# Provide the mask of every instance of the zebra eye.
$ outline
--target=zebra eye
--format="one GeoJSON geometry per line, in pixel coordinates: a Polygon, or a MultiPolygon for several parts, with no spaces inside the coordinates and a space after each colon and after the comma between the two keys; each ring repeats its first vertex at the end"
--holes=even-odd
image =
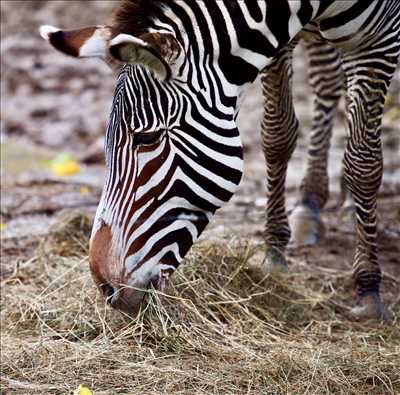
{"type": "Polygon", "coordinates": [[[162,129],[157,131],[151,132],[139,132],[133,133],[133,144],[136,145],[150,145],[155,143],[159,140],[163,133],[162,129]]]}

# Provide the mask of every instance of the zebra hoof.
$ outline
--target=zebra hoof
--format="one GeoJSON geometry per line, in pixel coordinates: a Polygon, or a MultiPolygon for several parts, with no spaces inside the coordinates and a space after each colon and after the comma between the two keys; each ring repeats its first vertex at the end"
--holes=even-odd
{"type": "Polygon", "coordinates": [[[378,293],[369,293],[360,298],[358,305],[351,309],[350,314],[353,319],[358,320],[376,320],[389,321],[393,319],[391,313],[387,310],[382,301],[378,293]]]}
{"type": "Polygon", "coordinates": [[[248,264],[251,273],[251,277],[256,280],[259,281],[263,280],[268,274],[273,274],[288,273],[288,267],[286,259],[284,255],[278,248],[274,247],[268,247],[265,253],[260,252],[254,255],[250,260],[248,264]]]}
{"type": "Polygon", "coordinates": [[[262,265],[267,273],[288,273],[288,267],[286,259],[284,255],[278,248],[274,247],[268,247],[266,251],[264,259],[262,265]]]}
{"type": "Polygon", "coordinates": [[[319,212],[312,209],[306,205],[302,204],[295,207],[289,218],[289,223],[291,231],[291,237],[290,244],[293,246],[310,246],[318,244],[325,234],[325,228],[320,218],[319,212]]]}

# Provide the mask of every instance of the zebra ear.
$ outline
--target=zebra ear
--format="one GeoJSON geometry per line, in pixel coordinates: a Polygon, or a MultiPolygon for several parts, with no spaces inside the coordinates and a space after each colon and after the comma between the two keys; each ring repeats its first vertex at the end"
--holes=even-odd
{"type": "Polygon", "coordinates": [[[183,50],[178,42],[172,34],[156,33],[146,33],[138,37],[122,33],[115,36],[111,26],[95,26],[87,27],[75,30],[69,30],[65,31],[53,26],[46,25],[40,27],[40,35],[58,50],[71,56],[78,57],[97,57],[102,59],[108,63],[111,67],[115,67],[116,62],[135,64],[140,64],[148,68],[158,76],[161,80],[168,80],[173,76],[176,69],[182,61],[183,50]]]}
{"type": "Polygon", "coordinates": [[[112,34],[110,26],[97,26],[87,27],[75,30],[64,31],[55,27],[46,25],[40,27],[40,35],[54,47],[64,53],[76,57],[98,57],[106,60],[108,55],[108,44],[112,34]]]}
{"type": "Polygon", "coordinates": [[[175,68],[180,64],[179,60],[183,52],[181,47],[178,42],[172,34],[156,33],[146,33],[138,37],[127,34],[119,34],[111,40],[109,50],[111,55],[116,59],[124,63],[136,64],[140,64],[148,68],[158,77],[163,80],[168,80],[173,76],[175,68]]]}

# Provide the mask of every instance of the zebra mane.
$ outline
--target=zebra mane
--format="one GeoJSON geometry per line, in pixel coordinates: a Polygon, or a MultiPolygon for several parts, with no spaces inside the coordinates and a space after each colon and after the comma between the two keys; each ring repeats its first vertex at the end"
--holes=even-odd
{"type": "Polygon", "coordinates": [[[113,17],[113,22],[112,24],[114,33],[117,34],[121,33],[130,34],[134,36],[138,36],[148,31],[149,26],[151,26],[153,19],[159,15],[163,6],[170,2],[170,0],[122,0],[120,4],[115,11],[113,17]]]}

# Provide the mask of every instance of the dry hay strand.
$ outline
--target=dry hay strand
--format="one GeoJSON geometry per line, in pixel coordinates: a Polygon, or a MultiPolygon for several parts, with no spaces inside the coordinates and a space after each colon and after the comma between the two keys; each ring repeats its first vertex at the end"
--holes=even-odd
{"type": "MultiPolygon", "coordinates": [[[[91,281],[86,257],[39,256],[22,267],[23,276],[8,279],[2,283],[1,328],[2,368],[2,388],[9,394],[34,393],[69,394],[81,383],[88,385],[97,394],[254,394],[319,393],[372,394],[395,393],[400,391],[399,359],[400,354],[399,299],[391,306],[397,315],[394,324],[355,323],[345,319],[345,309],[337,298],[337,285],[343,283],[341,273],[326,287],[327,275],[313,276],[295,271],[285,276],[268,276],[262,281],[254,282],[246,265],[255,250],[254,245],[238,240],[216,243],[203,242],[197,245],[175,276],[168,293],[162,294],[153,290],[148,292],[146,306],[135,319],[111,310],[98,295],[91,281]]],[[[392,284],[390,291],[395,295],[396,287],[392,284]]]]}

